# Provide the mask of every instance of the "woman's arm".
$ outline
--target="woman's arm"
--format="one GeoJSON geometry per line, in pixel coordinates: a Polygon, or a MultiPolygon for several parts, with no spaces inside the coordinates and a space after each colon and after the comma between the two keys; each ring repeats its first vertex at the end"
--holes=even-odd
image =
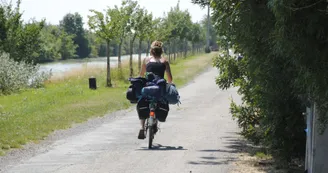
{"type": "Polygon", "coordinates": [[[167,77],[167,82],[169,83],[173,83],[173,79],[171,71],[169,62],[166,60],[165,59],[166,71],[165,69],[167,77]]]}

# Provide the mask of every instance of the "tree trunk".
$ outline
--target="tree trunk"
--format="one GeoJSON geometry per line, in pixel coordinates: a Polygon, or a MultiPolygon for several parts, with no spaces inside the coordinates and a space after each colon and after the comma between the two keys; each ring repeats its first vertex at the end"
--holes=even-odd
{"type": "Polygon", "coordinates": [[[107,40],[107,48],[106,52],[107,58],[107,75],[106,86],[108,87],[112,87],[111,81],[110,68],[110,42],[111,41],[107,40]]]}
{"type": "Polygon", "coordinates": [[[171,46],[170,45],[170,41],[168,41],[168,54],[169,62],[171,62],[171,51],[170,50],[171,46]]]}
{"type": "Polygon", "coordinates": [[[130,77],[133,77],[133,58],[132,54],[133,50],[133,43],[131,39],[130,44],[130,52],[129,50],[130,54],[129,66],[130,68],[130,77]]]}
{"type": "Polygon", "coordinates": [[[174,51],[173,49],[174,57],[174,62],[176,59],[176,48],[175,44],[176,46],[175,42],[176,44],[175,38],[173,42],[174,42],[173,46],[174,45],[173,47],[174,51]]]}
{"type": "Polygon", "coordinates": [[[188,43],[186,39],[184,39],[184,58],[188,57],[187,56],[187,50],[188,44],[187,46],[188,43]]]}
{"type": "Polygon", "coordinates": [[[197,53],[199,54],[201,51],[201,44],[199,42],[197,48],[197,53]]]}
{"type": "Polygon", "coordinates": [[[197,53],[201,52],[200,51],[200,45],[198,43],[197,48],[197,53]]]}
{"type": "Polygon", "coordinates": [[[118,50],[119,48],[118,53],[118,68],[121,69],[121,64],[122,66],[121,59],[121,51],[123,39],[120,39],[119,47],[118,50]]]}
{"type": "MultiPolygon", "coordinates": [[[[138,63],[138,69],[141,70],[141,57],[142,49],[141,51],[142,43],[142,39],[139,39],[139,50],[138,63]]],[[[139,72],[140,74],[140,71],[139,72]]]]}
{"type": "Polygon", "coordinates": [[[146,55],[149,56],[150,48],[150,39],[147,41],[148,43],[146,55]]]}
{"type": "Polygon", "coordinates": [[[136,36],[135,34],[130,42],[130,77],[133,77],[133,44],[136,37],[136,36]]]}
{"type": "Polygon", "coordinates": [[[184,49],[183,51],[184,44],[184,40],[181,40],[180,38],[179,43],[180,41],[179,52],[179,57],[182,58],[183,56],[184,49]],[[181,45],[181,43],[182,43],[182,44],[181,45]]]}
{"type": "Polygon", "coordinates": [[[181,58],[182,56],[182,48],[180,47],[184,46],[180,43],[184,43],[180,41],[182,40],[179,40],[180,45],[178,51],[178,58],[181,58]]]}
{"type": "Polygon", "coordinates": [[[194,48],[195,50],[195,45],[192,41],[192,55],[196,54],[195,53],[195,51],[194,48]]]}

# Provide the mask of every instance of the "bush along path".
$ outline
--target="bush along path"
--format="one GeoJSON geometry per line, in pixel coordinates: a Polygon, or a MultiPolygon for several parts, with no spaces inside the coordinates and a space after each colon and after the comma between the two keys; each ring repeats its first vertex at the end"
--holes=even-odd
{"type": "MultiPolygon", "coordinates": [[[[19,148],[23,145],[30,142],[36,142],[45,138],[52,132],[56,130],[69,128],[73,123],[82,123],[90,118],[103,116],[107,113],[130,107],[131,105],[125,97],[126,90],[129,85],[128,81],[119,77],[117,69],[113,69],[112,74],[113,84],[114,88],[109,88],[105,87],[106,69],[95,69],[83,70],[70,72],[65,78],[54,78],[45,84],[45,88],[31,89],[14,94],[0,97],[0,155],[5,155],[8,150],[15,148],[19,148]],[[96,77],[98,88],[97,90],[90,90],[88,87],[88,79],[91,75],[96,77]]],[[[174,77],[174,81],[177,86],[182,86],[195,76],[211,65],[212,59],[215,53],[191,56],[190,57],[179,59],[171,63],[171,67],[174,77]]],[[[123,66],[123,76],[128,76],[129,72],[128,68],[123,66]]]]}

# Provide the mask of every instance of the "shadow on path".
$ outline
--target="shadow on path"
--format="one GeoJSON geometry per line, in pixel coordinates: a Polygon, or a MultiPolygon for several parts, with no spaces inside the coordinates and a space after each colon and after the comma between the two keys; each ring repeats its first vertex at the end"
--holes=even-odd
{"type": "Polygon", "coordinates": [[[188,150],[186,149],[185,149],[181,146],[173,147],[175,146],[163,146],[160,144],[153,144],[153,147],[150,149],[147,148],[149,147],[143,147],[140,149],[136,149],[139,150],[145,150],[143,151],[148,150],[153,150],[157,151],[155,150],[162,151],[177,150],[188,150]]]}
{"type": "Polygon", "coordinates": [[[223,140],[229,142],[227,143],[223,143],[223,146],[218,148],[212,148],[196,150],[196,152],[201,152],[203,156],[199,157],[196,161],[190,161],[186,162],[189,164],[196,165],[227,165],[238,160],[238,156],[235,154],[242,152],[238,149],[242,147],[242,143],[238,141],[238,139],[239,135],[235,133],[229,132],[227,132],[228,137],[219,137],[223,140]]]}
{"type": "MultiPolygon", "coordinates": [[[[235,165],[244,165],[249,167],[253,167],[257,168],[263,172],[268,173],[304,173],[301,168],[286,170],[281,170],[276,169],[277,167],[271,159],[254,157],[259,155],[259,153],[267,153],[266,149],[262,147],[256,146],[251,144],[247,141],[245,139],[241,138],[239,134],[235,132],[227,132],[227,136],[219,137],[224,141],[222,147],[197,150],[195,151],[199,152],[204,153],[204,156],[199,157],[196,161],[188,161],[187,164],[198,165],[222,165],[227,164],[238,163],[235,165]],[[253,156],[251,160],[250,157],[245,157],[247,152],[247,156],[253,156]]],[[[246,171],[248,173],[247,170],[243,170],[241,166],[239,171],[246,171]]]]}

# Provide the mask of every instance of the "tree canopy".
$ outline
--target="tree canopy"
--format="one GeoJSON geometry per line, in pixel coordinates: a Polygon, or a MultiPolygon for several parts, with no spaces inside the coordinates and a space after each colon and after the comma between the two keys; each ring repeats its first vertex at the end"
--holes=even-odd
{"type": "Polygon", "coordinates": [[[76,49],[76,53],[80,58],[84,58],[89,56],[91,50],[89,46],[88,40],[85,33],[85,29],[83,27],[83,19],[81,15],[77,13],[71,14],[72,13],[67,13],[60,22],[60,27],[67,33],[71,35],[74,35],[73,40],[75,45],[76,44],[77,45],[76,49]]]}

